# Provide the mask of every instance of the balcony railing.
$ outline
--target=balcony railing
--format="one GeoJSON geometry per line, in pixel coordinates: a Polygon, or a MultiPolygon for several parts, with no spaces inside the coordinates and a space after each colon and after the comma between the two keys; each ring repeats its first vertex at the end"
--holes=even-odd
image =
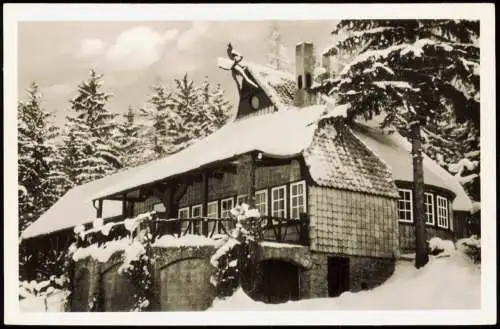
{"type": "MultiPolygon", "coordinates": [[[[229,234],[236,224],[236,220],[232,218],[162,218],[161,214],[157,214],[151,221],[146,222],[149,227],[149,231],[154,237],[165,235],[174,235],[178,237],[190,234],[205,236],[212,239],[218,235],[225,235],[229,234]]],[[[304,245],[309,245],[308,220],[307,214],[302,214],[301,219],[288,219],[276,217],[266,216],[256,219],[253,223],[254,231],[259,240],[304,245]]],[[[123,225],[117,225],[112,228],[105,240],[110,240],[127,236],[129,233],[123,225]]],[[[89,237],[91,241],[102,241],[102,238],[92,237],[93,234],[89,237]]]]}

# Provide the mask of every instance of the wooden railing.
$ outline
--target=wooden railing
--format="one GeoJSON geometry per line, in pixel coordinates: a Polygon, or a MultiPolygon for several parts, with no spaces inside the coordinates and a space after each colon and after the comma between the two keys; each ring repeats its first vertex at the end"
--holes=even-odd
{"type": "MultiPolygon", "coordinates": [[[[212,238],[218,235],[228,235],[236,224],[236,220],[232,218],[172,218],[170,219],[162,218],[161,214],[156,214],[153,219],[142,223],[140,229],[146,228],[145,225],[149,228],[149,232],[155,237],[165,235],[174,235],[178,237],[183,236],[188,234],[201,235],[212,238]]],[[[309,245],[309,234],[308,230],[309,224],[307,214],[303,214],[300,219],[287,219],[278,217],[264,216],[260,218],[252,220],[252,227],[259,240],[286,243],[305,245],[309,245]]],[[[96,232],[88,235],[88,240],[85,244],[90,244],[96,242],[103,242],[128,236],[129,232],[125,229],[124,225],[117,223],[110,231],[108,236],[104,237],[96,232]]]]}
{"type": "MultiPolygon", "coordinates": [[[[157,218],[150,222],[150,230],[154,235],[173,234],[180,236],[188,234],[202,235],[211,238],[218,234],[229,234],[236,224],[235,220],[231,218],[198,218],[176,219],[165,219],[157,218]]],[[[291,243],[305,245],[309,245],[308,232],[308,218],[305,213],[300,219],[287,219],[278,217],[264,216],[253,221],[252,223],[254,231],[260,240],[267,241],[291,243]]]]}

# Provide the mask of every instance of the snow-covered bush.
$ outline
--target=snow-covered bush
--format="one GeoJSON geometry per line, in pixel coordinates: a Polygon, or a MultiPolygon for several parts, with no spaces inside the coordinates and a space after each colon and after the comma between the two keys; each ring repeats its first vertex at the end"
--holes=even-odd
{"type": "Polygon", "coordinates": [[[454,245],[453,241],[447,240],[442,240],[441,238],[437,237],[432,237],[428,242],[430,254],[435,255],[447,256],[451,255],[456,249],[455,244],[454,245]]]}
{"type": "Polygon", "coordinates": [[[224,297],[231,296],[234,292],[241,284],[249,279],[253,274],[256,246],[257,242],[256,233],[253,228],[254,219],[258,219],[260,215],[257,209],[250,209],[246,203],[232,208],[231,213],[236,222],[236,226],[224,240],[224,241],[211,258],[210,263],[217,269],[215,274],[211,278],[211,283],[216,287],[218,297],[224,297]]]}
{"type": "Polygon", "coordinates": [[[481,261],[481,243],[480,239],[475,235],[473,235],[468,238],[461,239],[457,241],[457,248],[461,249],[464,253],[468,256],[476,263],[480,263],[481,261]]]}

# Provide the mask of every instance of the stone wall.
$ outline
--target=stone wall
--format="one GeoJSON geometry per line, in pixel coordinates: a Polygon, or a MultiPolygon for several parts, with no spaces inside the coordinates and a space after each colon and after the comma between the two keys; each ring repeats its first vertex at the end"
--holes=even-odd
{"type": "MultiPolygon", "coordinates": [[[[198,247],[180,246],[182,247],[154,248],[154,259],[152,275],[154,296],[150,306],[153,311],[197,311],[204,310],[210,307],[216,295],[215,287],[210,283],[210,277],[215,271],[209,261],[215,250],[215,246],[202,246],[198,247]]],[[[89,311],[88,305],[98,290],[99,284],[103,288],[104,300],[104,311],[128,311],[132,308],[134,301],[133,295],[136,288],[129,280],[127,276],[118,274],[118,269],[122,262],[122,252],[117,252],[105,264],[91,258],[78,261],[75,266],[74,287],[72,298],[72,311],[89,311]]],[[[302,246],[287,245],[281,246],[276,243],[268,243],[264,242],[257,253],[257,263],[272,259],[284,261],[294,265],[299,269],[299,286],[301,298],[310,297],[309,279],[312,262],[309,248],[302,246]]]]}
{"type": "Polygon", "coordinates": [[[397,206],[396,199],[356,192],[315,186],[310,186],[309,193],[308,211],[310,215],[310,228],[311,250],[325,252],[357,256],[393,258],[398,252],[399,245],[398,241],[397,206]]]}
{"type": "Polygon", "coordinates": [[[349,264],[349,291],[354,292],[362,290],[362,286],[366,284],[365,289],[371,289],[381,284],[385,281],[393,274],[395,267],[395,259],[357,256],[351,256],[328,253],[320,253],[314,252],[311,257],[312,259],[312,267],[308,273],[309,297],[316,298],[328,297],[328,258],[338,256],[348,258],[349,264]]]}

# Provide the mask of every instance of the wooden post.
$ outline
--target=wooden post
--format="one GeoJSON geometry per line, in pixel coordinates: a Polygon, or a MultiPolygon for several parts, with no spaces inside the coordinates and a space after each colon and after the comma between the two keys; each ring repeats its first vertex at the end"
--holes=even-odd
{"type": "Polygon", "coordinates": [[[249,177],[248,196],[248,200],[250,208],[254,208],[255,206],[255,167],[256,169],[255,160],[255,154],[252,153],[249,159],[249,169],[248,167],[249,173],[249,177]]]}
{"type": "Polygon", "coordinates": [[[128,217],[127,214],[127,201],[125,196],[124,195],[122,202],[122,215],[123,219],[127,218],[128,217]]]}
{"type": "MultiPolygon", "coordinates": [[[[208,212],[208,173],[209,172],[205,171],[202,174],[202,217],[206,219],[208,212]]],[[[201,226],[202,224],[202,234],[206,236],[208,236],[208,222],[205,220],[203,220],[201,226]]]]}
{"type": "Polygon", "coordinates": [[[103,200],[101,199],[99,199],[98,202],[97,214],[97,218],[102,218],[103,202],[103,200]]]}

